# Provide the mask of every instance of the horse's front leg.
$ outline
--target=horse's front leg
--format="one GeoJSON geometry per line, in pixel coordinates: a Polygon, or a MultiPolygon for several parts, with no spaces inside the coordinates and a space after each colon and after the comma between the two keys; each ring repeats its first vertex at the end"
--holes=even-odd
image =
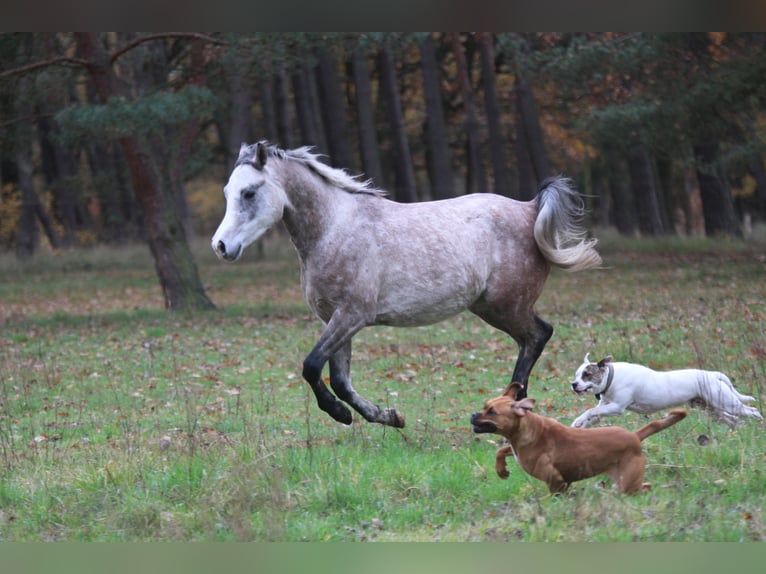
{"type": "Polygon", "coordinates": [[[324,366],[339,350],[349,344],[349,357],[350,355],[350,341],[354,334],[364,327],[365,323],[362,319],[337,309],[331,319],[326,325],[318,342],[303,362],[303,369],[302,376],[307,381],[315,395],[319,408],[329,414],[333,419],[344,424],[352,424],[352,415],[350,410],[330,392],[321,377],[324,366]]]}
{"type": "Polygon", "coordinates": [[[405,425],[404,417],[393,408],[381,408],[360,396],[351,385],[350,371],[351,349],[351,340],[329,359],[331,387],[339,398],[349,404],[369,422],[373,422],[402,429],[405,425]]]}

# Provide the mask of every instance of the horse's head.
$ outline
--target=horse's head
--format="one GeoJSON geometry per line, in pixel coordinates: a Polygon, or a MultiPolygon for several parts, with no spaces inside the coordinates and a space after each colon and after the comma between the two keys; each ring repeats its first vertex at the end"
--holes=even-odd
{"type": "Polygon", "coordinates": [[[250,146],[242,144],[237,162],[224,189],[226,201],[226,211],[222,221],[212,239],[212,247],[218,256],[229,261],[237,260],[245,248],[259,238],[269,229],[282,218],[284,209],[288,202],[284,189],[275,178],[271,164],[267,165],[267,161],[271,156],[270,151],[265,142],[258,142],[250,146]]]}

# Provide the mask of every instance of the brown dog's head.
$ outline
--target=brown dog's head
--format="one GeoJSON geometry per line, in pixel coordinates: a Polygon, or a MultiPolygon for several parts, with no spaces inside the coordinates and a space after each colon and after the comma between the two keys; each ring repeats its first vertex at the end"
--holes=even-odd
{"type": "Polygon", "coordinates": [[[520,417],[525,416],[526,412],[534,408],[535,399],[525,398],[519,401],[515,399],[517,393],[522,387],[517,383],[512,383],[503,395],[486,401],[483,410],[472,415],[470,420],[474,433],[493,433],[507,436],[517,428],[520,417]]]}

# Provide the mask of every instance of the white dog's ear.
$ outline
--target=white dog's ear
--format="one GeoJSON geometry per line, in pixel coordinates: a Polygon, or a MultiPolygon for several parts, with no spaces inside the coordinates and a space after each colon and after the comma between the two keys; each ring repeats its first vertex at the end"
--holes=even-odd
{"type": "Polygon", "coordinates": [[[536,400],[529,398],[525,398],[520,401],[515,403],[512,408],[515,413],[519,416],[524,416],[528,410],[532,411],[536,400]]]}
{"type": "Polygon", "coordinates": [[[598,362],[598,366],[601,368],[605,367],[607,363],[613,362],[613,357],[610,355],[598,362]]]}
{"type": "Polygon", "coordinates": [[[584,363],[589,363],[589,353],[586,353],[586,354],[583,360],[584,363]]]}

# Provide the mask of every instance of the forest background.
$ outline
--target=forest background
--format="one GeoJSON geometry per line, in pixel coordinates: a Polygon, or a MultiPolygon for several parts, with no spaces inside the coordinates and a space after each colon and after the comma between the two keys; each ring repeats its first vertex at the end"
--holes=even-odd
{"type": "Polygon", "coordinates": [[[700,235],[730,237],[746,235],[766,216],[766,173],[763,165],[766,34],[756,33],[170,33],[10,33],[0,35],[0,246],[27,260],[43,249],[61,250],[90,245],[148,242],[168,309],[212,308],[199,277],[189,242],[194,235],[210,235],[224,211],[221,190],[242,142],[267,139],[285,148],[312,145],[332,164],[371,179],[398,201],[430,200],[477,192],[493,192],[524,200],[533,197],[541,179],[560,172],[574,179],[587,201],[591,227],[610,227],[627,236],[700,235]]]}

